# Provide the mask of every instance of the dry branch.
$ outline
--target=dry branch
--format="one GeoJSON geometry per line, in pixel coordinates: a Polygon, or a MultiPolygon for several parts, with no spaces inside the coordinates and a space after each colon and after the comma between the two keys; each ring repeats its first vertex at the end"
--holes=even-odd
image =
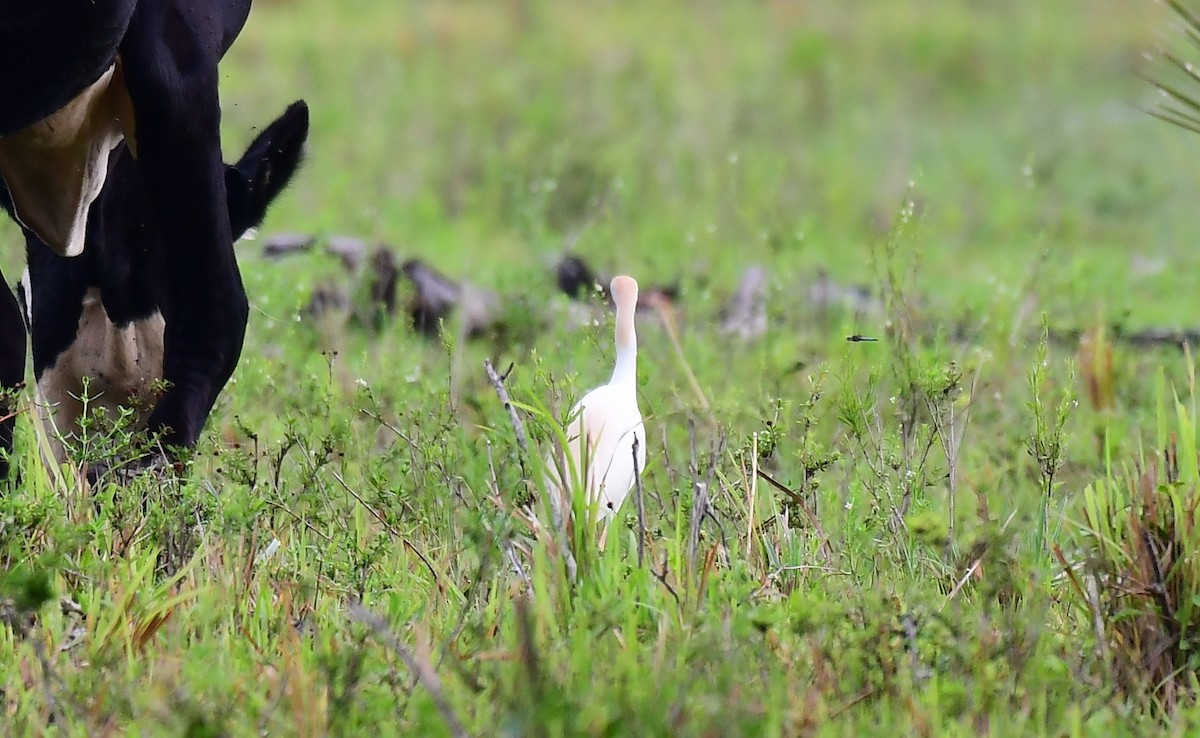
{"type": "Polygon", "coordinates": [[[384,619],[368,610],[359,603],[353,601],[347,606],[350,619],[367,627],[378,641],[395,652],[426,689],[446,723],[455,738],[465,738],[469,735],[445,696],[438,675],[429,664],[421,660],[403,644],[384,619]]]}

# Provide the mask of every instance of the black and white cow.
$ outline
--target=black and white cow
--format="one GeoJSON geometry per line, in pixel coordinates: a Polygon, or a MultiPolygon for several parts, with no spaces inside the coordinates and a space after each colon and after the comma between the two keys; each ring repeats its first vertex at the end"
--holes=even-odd
{"type": "MultiPolygon", "coordinates": [[[[58,431],[51,436],[52,449],[59,461],[63,459],[62,439],[77,435],[85,396],[91,409],[101,408],[115,416],[122,406],[133,409],[141,421],[153,401],[154,384],[163,377],[164,320],[161,306],[169,302],[168,286],[163,279],[165,249],[147,222],[150,211],[145,182],[128,148],[123,143],[111,153],[105,186],[91,206],[84,251],[77,257],[64,257],[45,248],[34,239],[27,246],[27,269],[20,286],[32,342],[32,353],[39,405],[46,427],[58,431]]],[[[226,167],[227,208],[232,235],[236,239],[261,222],[272,201],[287,185],[299,167],[308,130],[308,111],[304,101],[297,101],[256,137],[236,165],[226,167]]]]}
{"type": "MultiPolygon", "coordinates": [[[[0,163],[0,175],[14,216],[21,224],[32,253],[44,248],[64,257],[80,255],[94,230],[88,225],[109,173],[110,154],[124,139],[141,183],[149,248],[154,251],[163,325],[162,373],[166,388],[147,420],[169,448],[193,446],[212,406],[240,357],[249,307],[235,259],[219,130],[218,62],[240,32],[250,10],[250,0],[4,0],[0,5],[0,163]]],[[[19,306],[7,289],[0,291],[0,387],[14,387],[24,376],[25,341],[19,306]]],[[[11,425],[0,425],[0,446],[11,445],[11,425]]]]}

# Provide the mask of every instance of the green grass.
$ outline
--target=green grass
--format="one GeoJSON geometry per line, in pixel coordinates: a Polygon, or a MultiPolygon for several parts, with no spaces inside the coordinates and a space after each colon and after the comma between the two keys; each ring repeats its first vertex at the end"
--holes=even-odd
{"type": "MultiPolygon", "coordinates": [[[[1172,552],[1196,550],[1194,359],[1176,350],[1140,349],[1113,339],[1114,331],[1199,326],[1200,138],[1154,120],[1144,51],[1175,32],[1165,9],[1154,2],[646,2],[261,0],[223,66],[227,159],[296,97],[310,101],[313,127],[307,164],[261,230],[357,235],[504,293],[512,331],[463,346],[423,340],[399,318],[377,334],[352,323],[313,324],[302,311],[316,285],[351,278],[320,252],[268,262],[253,241],[238,246],[253,310],[242,362],[212,415],[186,480],[87,491],[39,462],[31,422],[19,424],[24,480],[1,493],[0,732],[15,735],[450,735],[455,722],[471,735],[1192,735],[1198,728],[1192,558],[1163,574],[1175,616],[1161,618],[1141,529],[1172,552]],[[649,437],[643,563],[635,505],[627,504],[601,552],[578,530],[575,582],[565,576],[559,540],[521,511],[560,420],[581,393],[608,378],[611,325],[572,331],[561,318],[549,264],[567,245],[605,270],[632,273],[644,284],[680,280],[680,358],[657,318],[640,318],[640,394],[649,437]],[[718,333],[720,308],[751,262],[770,267],[769,333],[746,344],[718,333]],[[815,308],[806,295],[819,269],[839,283],[868,285],[885,307],[864,315],[815,308]],[[484,357],[513,370],[507,388],[520,405],[533,448],[526,454],[482,367],[484,357]],[[1167,670],[1144,668],[1150,639],[1177,627],[1167,670]],[[1091,360],[1058,335],[1107,327],[1091,360]],[[1185,459],[1178,479],[1165,467],[1143,488],[1164,447],[1185,459]],[[692,522],[703,497],[713,512],[692,522]],[[848,344],[853,332],[882,340],[848,344]]],[[[5,276],[19,274],[18,232],[0,224],[5,276]]]]}

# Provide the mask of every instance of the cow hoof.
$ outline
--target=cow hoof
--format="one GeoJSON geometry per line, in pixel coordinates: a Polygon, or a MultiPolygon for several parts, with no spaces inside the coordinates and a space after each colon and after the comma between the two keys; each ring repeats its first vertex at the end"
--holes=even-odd
{"type": "Polygon", "coordinates": [[[150,476],[160,482],[175,471],[175,464],[160,451],[131,461],[117,464],[100,462],[90,465],[87,469],[86,476],[89,487],[95,487],[102,483],[114,484],[127,487],[134,479],[145,476],[150,476]]]}

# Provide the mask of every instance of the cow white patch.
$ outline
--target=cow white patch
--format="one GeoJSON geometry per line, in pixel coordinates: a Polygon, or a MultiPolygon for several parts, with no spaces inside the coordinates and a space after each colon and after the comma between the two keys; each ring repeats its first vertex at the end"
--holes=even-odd
{"type": "Polygon", "coordinates": [[[135,427],[142,427],[155,401],[154,386],[162,377],[164,328],[166,324],[160,312],[119,328],[109,318],[96,288],[91,288],[85,295],[75,340],[44,372],[37,382],[38,403],[47,428],[51,430],[53,452],[60,463],[64,458],[62,438],[79,438],[81,431],[79,421],[85,411],[90,415],[100,408],[111,421],[117,418],[122,407],[135,409],[135,427]]]}
{"type": "Polygon", "coordinates": [[[103,187],[107,174],[109,153],[126,137],[133,144],[134,125],[133,110],[119,60],[95,82],[60,110],[25,129],[0,139],[0,173],[11,195],[18,220],[62,256],[77,256],[84,248],[88,209],[103,187]]]}

